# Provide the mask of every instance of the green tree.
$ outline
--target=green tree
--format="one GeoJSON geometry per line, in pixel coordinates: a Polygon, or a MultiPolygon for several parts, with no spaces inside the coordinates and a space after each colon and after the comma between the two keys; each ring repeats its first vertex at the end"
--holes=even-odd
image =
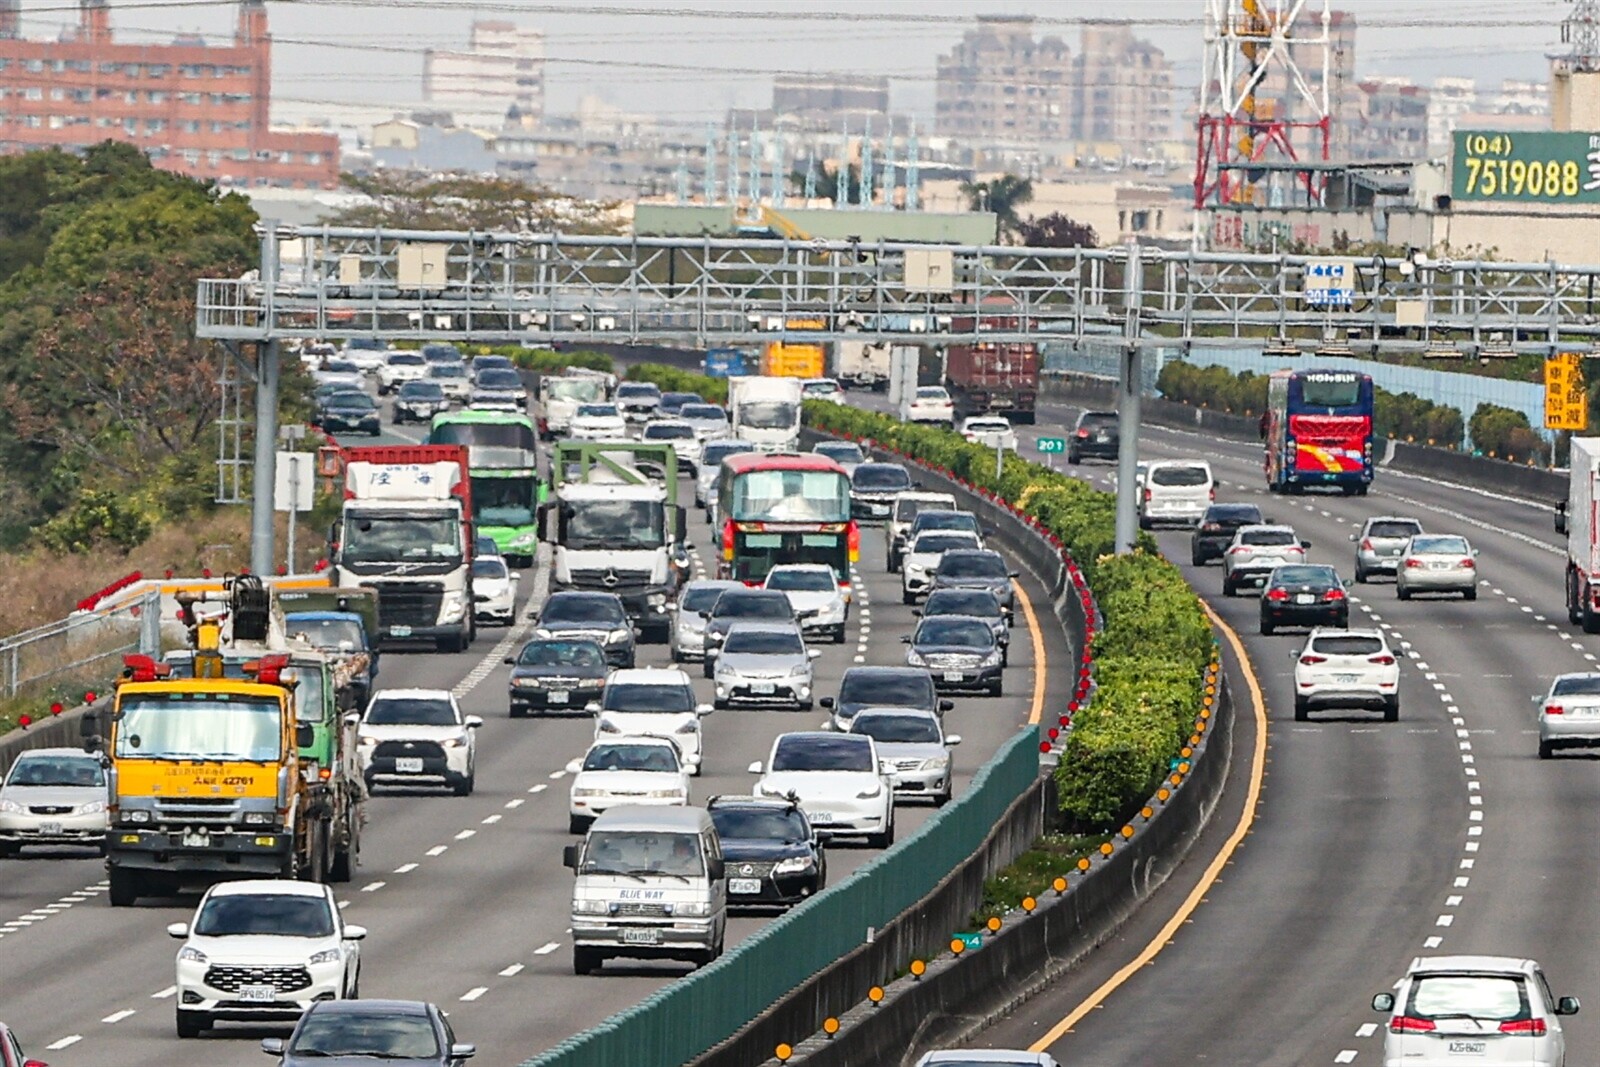
{"type": "Polygon", "coordinates": [[[1021,244],[1032,247],[1093,248],[1098,247],[1098,235],[1092,226],[1077,222],[1060,212],[1054,212],[1039,218],[1030,217],[1019,225],[1018,234],[1021,244]]]}
{"type": "Polygon", "coordinates": [[[343,175],[344,188],[366,195],[370,201],[334,212],[325,220],[334,225],[416,229],[468,230],[506,232],[561,232],[575,234],[614,234],[622,232],[622,223],[616,214],[617,203],[582,201],[508,177],[435,176],[382,172],[370,175],[343,175]]]}
{"type": "Polygon", "coordinates": [[[1005,174],[991,180],[976,182],[963,182],[961,192],[968,198],[970,210],[993,212],[997,220],[997,237],[1002,238],[1017,231],[1021,223],[1017,208],[1033,199],[1033,181],[1010,174],[1005,174]]]}

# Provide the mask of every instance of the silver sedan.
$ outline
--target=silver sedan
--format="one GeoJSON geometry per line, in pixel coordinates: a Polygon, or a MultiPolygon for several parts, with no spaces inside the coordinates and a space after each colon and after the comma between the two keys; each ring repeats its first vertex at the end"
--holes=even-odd
{"type": "Polygon", "coordinates": [[[962,742],[959,734],[945,734],[941,718],[936,712],[924,709],[877,707],[862,709],[852,721],[848,732],[869,735],[877,744],[880,757],[890,770],[896,800],[924,796],[940,807],[951,799],[953,785],[952,748],[962,742]]]}
{"type": "Polygon", "coordinates": [[[1538,709],[1539,758],[1550,759],[1557,748],[1578,747],[1600,747],[1600,672],[1566,673],[1557,677],[1546,694],[1532,698],[1538,709]]]}
{"type": "Polygon", "coordinates": [[[714,658],[714,707],[722,709],[736,705],[786,706],[808,711],[813,707],[813,661],[821,655],[820,651],[806,648],[798,628],[793,623],[739,622],[731,627],[719,648],[709,652],[714,658]]]}
{"type": "Polygon", "coordinates": [[[14,855],[24,846],[78,845],[100,848],[104,845],[108,825],[106,776],[98,757],[73,748],[46,748],[23,753],[12,766],[0,791],[0,856],[14,855]]]}
{"type": "Polygon", "coordinates": [[[1465,537],[1459,535],[1419,534],[1410,538],[1400,555],[1396,570],[1396,590],[1398,599],[1406,600],[1417,593],[1458,592],[1467,600],[1476,600],[1479,576],[1476,560],[1477,554],[1465,537]]]}

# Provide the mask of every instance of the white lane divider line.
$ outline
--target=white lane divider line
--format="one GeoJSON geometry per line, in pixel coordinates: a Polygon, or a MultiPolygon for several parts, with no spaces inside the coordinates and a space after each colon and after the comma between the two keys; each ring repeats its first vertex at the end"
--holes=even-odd
{"type": "Polygon", "coordinates": [[[352,903],[348,900],[344,900],[338,901],[337,906],[341,911],[346,908],[352,903]]]}
{"type": "Polygon", "coordinates": [[[398,867],[394,872],[396,874],[406,874],[418,868],[419,864],[415,862],[409,862],[398,867]]]}
{"type": "Polygon", "coordinates": [[[528,789],[528,794],[537,794],[543,792],[548,788],[547,784],[542,783],[533,786],[528,789]]]}
{"type": "Polygon", "coordinates": [[[558,942],[551,941],[534,950],[534,954],[539,955],[546,955],[556,951],[559,946],[558,942]]]}
{"type": "Polygon", "coordinates": [[[177,987],[173,985],[165,988],[155,993],[151,994],[151,999],[168,999],[175,995],[177,991],[177,987]]]}
{"type": "Polygon", "coordinates": [[[425,855],[429,857],[436,857],[444,853],[448,849],[449,845],[438,845],[428,849],[425,855]]]}
{"type": "Polygon", "coordinates": [[[1463,897],[1459,895],[1454,895],[1447,897],[1446,904],[1447,907],[1457,907],[1462,903],[1463,897]]]}
{"type": "Polygon", "coordinates": [[[460,1001],[467,1002],[476,1001],[488,992],[488,987],[475,987],[460,997],[460,1001]]]}
{"type": "Polygon", "coordinates": [[[566,773],[564,769],[562,769],[550,773],[549,778],[553,780],[558,780],[564,777],[566,773]]]}
{"type": "Polygon", "coordinates": [[[468,839],[476,835],[477,830],[465,829],[455,834],[455,840],[459,841],[468,839]]]}
{"type": "Polygon", "coordinates": [[[114,1024],[137,1013],[134,1009],[124,1009],[115,1012],[101,1019],[101,1022],[107,1024],[114,1024]]]}
{"type": "Polygon", "coordinates": [[[1441,914],[1436,919],[1436,927],[1449,927],[1453,925],[1454,916],[1451,914],[1441,914]]]}
{"type": "Polygon", "coordinates": [[[1338,1053],[1334,1058],[1334,1062],[1340,1064],[1347,1064],[1353,1062],[1356,1058],[1358,1054],[1357,1050],[1347,1049],[1338,1053]]]}
{"type": "Polygon", "coordinates": [[[502,977],[511,977],[517,975],[523,970],[525,965],[520,963],[515,963],[499,971],[498,975],[502,977]]]}
{"type": "Polygon", "coordinates": [[[1373,1036],[1376,1032],[1378,1027],[1376,1023],[1367,1022],[1358,1027],[1355,1035],[1359,1038],[1367,1038],[1373,1036]]]}
{"type": "Polygon", "coordinates": [[[1424,948],[1433,949],[1440,947],[1443,939],[1438,936],[1431,936],[1424,940],[1424,948]]]}
{"type": "Polygon", "coordinates": [[[361,887],[360,892],[367,893],[374,892],[384,887],[387,883],[382,880],[373,882],[361,887]]]}
{"type": "Polygon", "coordinates": [[[492,814],[484,818],[481,823],[483,825],[493,825],[499,823],[503,817],[502,815],[497,813],[498,814],[492,814]]]}
{"type": "Polygon", "coordinates": [[[81,1035],[74,1035],[65,1037],[45,1046],[46,1051],[60,1051],[70,1047],[78,1043],[83,1039],[81,1035]]]}
{"type": "Polygon", "coordinates": [[[519,808],[525,804],[525,800],[521,798],[517,798],[506,802],[504,807],[509,810],[513,810],[519,808]]]}

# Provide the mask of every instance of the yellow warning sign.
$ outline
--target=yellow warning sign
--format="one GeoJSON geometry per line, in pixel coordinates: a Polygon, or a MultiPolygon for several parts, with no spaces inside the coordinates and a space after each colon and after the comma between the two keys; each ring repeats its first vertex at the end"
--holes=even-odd
{"type": "Polygon", "coordinates": [[[1560,353],[1545,362],[1545,429],[1584,432],[1588,426],[1588,404],[1581,355],[1577,353],[1560,353]]]}

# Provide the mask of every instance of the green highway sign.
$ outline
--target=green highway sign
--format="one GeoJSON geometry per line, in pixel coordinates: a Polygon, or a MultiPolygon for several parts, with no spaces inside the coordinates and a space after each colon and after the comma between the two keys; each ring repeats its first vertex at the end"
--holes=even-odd
{"type": "Polygon", "coordinates": [[[1037,441],[1037,451],[1041,454],[1064,454],[1066,450],[1066,442],[1064,438],[1054,437],[1039,437],[1037,441]]]}

